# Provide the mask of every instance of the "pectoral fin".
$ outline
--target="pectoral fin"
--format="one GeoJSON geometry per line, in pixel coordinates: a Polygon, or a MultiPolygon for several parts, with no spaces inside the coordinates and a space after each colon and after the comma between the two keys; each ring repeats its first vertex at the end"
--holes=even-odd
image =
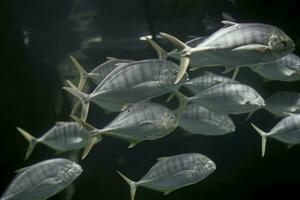
{"type": "Polygon", "coordinates": [[[241,46],[236,48],[231,51],[234,52],[248,52],[246,51],[252,52],[250,51],[255,52],[264,53],[268,51],[271,51],[270,47],[266,46],[267,45],[255,44],[249,44],[247,45],[241,46]]]}

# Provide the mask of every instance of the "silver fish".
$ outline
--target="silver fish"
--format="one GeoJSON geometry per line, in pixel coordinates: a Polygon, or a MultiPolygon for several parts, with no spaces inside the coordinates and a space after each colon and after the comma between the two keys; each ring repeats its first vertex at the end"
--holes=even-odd
{"type": "Polygon", "coordinates": [[[193,92],[194,94],[197,93],[201,92],[215,85],[227,82],[237,82],[228,77],[217,75],[211,72],[206,71],[205,70],[204,75],[191,79],[185,82],[184,85],[185,86],[193,92]]]}
{"type": "Polygon", "coordinates": [[[22,168],[10,184],[4,193],[0,200],[45,200],[59,192],[65,188],[69,185],[82,173],[82,169],[79,165],[72,161],[65,159],[51,159],[33,165],[25,168],[22,168]]]}
{"type": "MultiPolygon", "coordinates": [[[[126,107],[130,104],[133,104],[139,101],[149,99],[166,94],[166,93],[177,90],[183,83],[183,81],[177,84],[174,84],[179,68],[179,66],[170,61],[158,59],[153,59],[149,60],[137,61],[128,64],[121,69],[117,68],[110,73],[95,89],[92,93],[86,94],[80,91],[69,82],[70,87],[65,87],[63,88],[82,101],[82,110],[81,119],[85,121],[88,113],[89,105],[91,101],[100,106],[103,101],[105,101],[121,105],[126,107]]],[[[187,80],[187,73],[185,78],[187,80]]]]}
{"type": "Polygon", "coordinates": [[[277,123],[274,128],[272,128],[269,132],[265,132],[260,129],[255,125],[251,123],[252,127],[259,133],[262,138],[262,157],[265,155],[266,143],[267,138],[270,137],[278,140],[286,144],[289,146],[295,145],[300,143],[300,116],[299,114],[295,114],[284,118],[277,123]]]}
{"type": "Polygon", "coordinates": [[[240,114],[245,113],[252,112],[256,110],[265,106],[264,99],[251,87],[247,85],[235,82],[226,82],[228,83],[219,84],[209,88],[193,96],[188,98],[181,95],[179,98],[183,99],[179,109],[183,111],[186,102],[191,102],[202,106],[213,112],[227,114],[240,114]]]}
{"type": "Polygon", "coordinates": [[[271,25],[255,23],[239,23],[228,21],[221,21],[225,26],[207,38],[196,47],[192,48],[170,35],[165,33],[160,33],[165,37],[172,42],[177,49],[181,50],[181,55],[180,72],[177,77],[176,82],[180,81],[186,70],[190,62],[191,61],[194,66],[202,67],[219,66],[228,66],[234,69],[243,66],[254,65],[269,62],[284,56],[291,52],[295,49],[295,45],[291,38],[288,36],[280,29],[271,25]]]}
{"type": "Polygon", "coordinates": [[[111,122],[102,129],[97,129],[88,124],[78,120],[78,118],[75,118],[76,121],[85,127],[91,132],[89,141],[84,151],[83,158],[85,158],[95,143],[101,135],[105,135],[114,137],[125,140],[129,142],[129,148],[130,148],[143,141],[148,140],[154,140],[165,136],[173,131],[178,125],[178,121],[175,115],[171,110],[164,106],[158,104],[145,102],[139,102],[126,110],[122,112],[111,122]]]}
{"type": "Polygon", "coordinates": [[[278,92],[271,96],[266,99],[266,104],[265,109],[267,110],[271,113],[277,116],[286,116],[292,113],[296,114],[299,113],[300,113],[300,93],[291,91],[280,91],[282,92],[278,92]]]}
{"type": "Polygon", "coordinates": [[[142,186],[154,190],[162,192],[166,195],[175,190],[189,185],[197,183],[205,178],[209,175],[216,170],[216,166],[214,162],[210,159],[204,155],[196,153],[188,153],[167,157],[159,158],[157,163],[151,168],[143,178],[136,182],[129,179],[121,173],[117,171],[122,178],[129,184],[130,188],[131,196],[131,200],[134,200],[135,195],[137,187],[142,186]]]}
{"type": "Polygon", "coordinates": [[[51,148],[60,152],[63,152],[83,148],[86,144],[88,140],[88,134],[87,130],[83,129],[80,129],[79,125],[77,123],[73,122],[56,122],[56,125],[54,126],[49,130],[42,136],[40,138],[36,138],[30,134],[26,131],[18,127],[17,128],[17,129],[25,138],[29,143],[29,145],[26,154],[25,159],[28,159],[30,156],[37,143],[41,143],[51,148]]]}
{"type": "Polygon", "coordinates": [[[80,74],[80,80],[78,85],[78,89],[81,90],[82,90],[84,86],[87,79],[89,78],[97,85],[101,83],[106,76],[116,68],[122,66],[134,61],[133,60],[121,59],[120,59],[109,57],[107,57],[107,61],[94,68],[91,72],[88,73],[82,66],[74,57],[70,56],[72,62],[80,74]]]}
{"type": "Polygon", "coordinates": [[[300,58],[294,54],[289,54],[285,56],[272,62],[267,63],[260,65],[252,67],[250,68],[254,71],[267,80],[275,80],[291,82],[292,81],[296,81],[300,80],[300,58]]]}
{"type": "Polygon", "coordinates": [[[222,135],[234,132],[235,130],[235,126],[233,122],[229,116],[224,114],[215,113],[210,111],[203,107],[196,104],[188,104],[185,110],[182,114],[179,119],[179,126],[190,133],[195,134],[200,134],[212,136],[222,135]]]}

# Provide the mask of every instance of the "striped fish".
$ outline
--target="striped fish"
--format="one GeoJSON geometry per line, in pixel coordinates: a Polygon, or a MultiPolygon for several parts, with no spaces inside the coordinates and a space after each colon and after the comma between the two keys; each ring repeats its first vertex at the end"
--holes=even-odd
{"type": "Polygon", "coordinates": [[[135,195],[137,187],[142,186],[154,190],[162,192],[166,195],[175,190],[189,185],[197,183],[202,180],[215,171],[216,167],[214,162],[204,155],[197,153],[188,153],[167,157],[159,158],[157,163],[153,166],[143,178],[136,182],[133,181],[124,176],[122,173],[118,172],[121,177],[129,184],[131,193],[131,200],[134,200],[135,195]]]}
{"type": "Polygon", "coordinates": [[[258,127],[251,123],[251,124],[255,130],[259,133],[262,138],[262,157],[265,155],[266,143],[267,138],[270,137],[278,140],[288,145],[289,147],[300,143],[300,114],[296,114],[284,118],[277,123],[274,128],[272,128],[269,132],[265,132],[258,128],[258,127]]]}
{"type": "Polygon", "coordinates": [[[224,28],[220,29],[216,32],[207,38],[196,47],[190,47],[169,34],[161,33],[165,37],[179,50],[181,50],[181,57],[180,70],[175,83],[181,80],[191,60],[192,65],[200,67],[221,66],[227,66],[233,69],[243,66],[254,65],[273,61],[290,53],[295,49],[295,45],[291,38],[278,28],[267,24],[251,23],[239,23],[228,21],[222,21],[224,28]]]}
{"type": "Polygon", "coordinates": [[[158,104],[145,102],[139,102],[126,110],[120,113],[115,119],[102,129],[97,129],[88,124],[81,121],[77,118],[75,118],[76,121],[88,129],[93,134],[90,134],[91,137],[87,145],[84,153],[83,158],[85,158],[97,140],[102,135],[106,135],[118,138],[129,142],[129,148],[130,148],[143,141],[148,140],[154,140],[165,136],[173,131],[178,125],[178,121],[175,115],[171,110],[164,106],[158,104]]]}
{"type": "Polygon", "coordinates": [[[191,79],[185,82],[184,85],[185,86],[189,89],[195,94],[203,91],[215,85],[227,82],[236,82],[230,78],[228,78],[224,76],[217,75],[211,72],[206,71],[205,70],[204,75],[191,79]]]}
{"type": "Polygon", "coordinates": [[[202,106],[213,112],[227,114],[240,114],[245,113],[252,112],[256,110],[265,106],[264,99],[251,87],[247,85],[235,82],[226,82],[228,83],[219,84],[209,88],[197,94],[192,97],[187,98],[182,95],[178,96],[183,103],[180,104],[179,110],[183,110],[184,106],[187,102],[191,102],[202,106]]]}
{"type": "Polygon", "coordinates": [[[74,57],[70,56],[71,60],[73,64],[76,68],[80,74],[80,80],[78,85],[78,89],[81,90],[82,90],[84,86],[87,79],[90,78],[96,85],[100,84],[107,75],[116,68],[119,67],[121,67],[133,61],[134,60],[120,59],[109,57],[106,58],[109,59],[105,62],[99,65],[90,72],[88,73],[74,57]]]}
{"type": "Polygon", "coordinates": [[[76,163],[66,159],[51,159],[33,165],[25,168],[22,168],[10,184],[4,193],[0,200],[45,200],[59,192],[65,188],[73,182],[82,172],[82,168],[76,163]]]}
{"type": "Polygon", "coordinates": [[[56,124],[42,136],[40,138],[36,138],[34,137],[26,131],[18,127],[17,128],[18,131],[24,136],[27,141],[28,139],[29,145],[26,154],[25,159],[28,159],[30,156],[37,143],[41,143],[59,152],[63,152],[83,148],[86,144],[88,140],[88,135],[87,130],[83,129],[80,129],[79,125],[77,123],[73,122],[56,122],[56,124]]]}
{"type": "MultiPolygon", "coordinates": [[[[163,95],[169,92],[177,90],[183,83],[183,81],[177,84],[174,84],[179,68],[179,66],[172,62],[167,60],[156,59],[144,60],[130,63],[121,69],[117,68],[110,73],[95,89],[92,93],[88,94],[81,92],[69,82],[68,82],[71,87],[65,87],[63,88],[82,101],[82,110],[81,119],[85,121],[88,114],[89,105],[91,101],[100,106],[103,101],[105,101],[121,105],[126,107],[130,104],[133,104],[139,101],[144,100],[163,95]]],[[[185,78],[187,80],[187,73],[185,78]]]]}
{"type": "Polygon", "coordinates": [[[266,104],[265,109],[267,110],[271,113],[277,116],[286,116],[291,114],[292,113],[297,114],[295,113],[300,113],[300,93],[291,91],[280,91],[282,92],[278,92],[271,96],[266,99],[266,104]]]}
{"type": "Polygon", "coordinates": [[[296,55],[291,53],[283,57],[272,62],[252,67],[250,68],[254,71],[267,80],[274,80],[290,82],[300,80],[300,58],[296,55]]]}
{"type": "Polygon", "coordinates": [[[199,105],[190,103],[191,104],[188,104],[185,110],[181,116],[180,117],[179,122],[179,126],[190,133],[195,134],[201,134],[210,136],[223,135],[229,133],[231,133],[235,131],[235,126],[233,122],[229,116],[224,114],[214,113],[199,105]]]}

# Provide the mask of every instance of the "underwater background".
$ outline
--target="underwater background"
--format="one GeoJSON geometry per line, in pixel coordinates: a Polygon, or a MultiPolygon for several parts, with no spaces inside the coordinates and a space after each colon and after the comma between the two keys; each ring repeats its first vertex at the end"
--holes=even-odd
{"type": "MultiPolygon", "coordinates": [[[[184,41],[188,40],[187,35],[207,36],[220,28],[224,13],[230,14],[237,22],[257,22],[275,25],[285,31],[296,43],[295,54],[299,55],[299,32],[300,13],[295,1],[239,0],[234,1],[208,0],[138,0],[124,1],[112,0],[108,1],[98,0],[54,0],[50,1],[30,0],[13,0],[4,2],[2,22],[3,58],[1,62],[0,107],[1,130],[0,135],[0,195],[15,175],[14,170],[54,157],[69,157],[69,153],[57,154],[45,146],[38,144],[29,160],[23,161],[28,142],[16,131],[16,125],[21,127],[38,137],[54,125],[54,121],[69,121],[72,97],[61,89],[67,78],[75,82],[78,76],[69,59],[70,54],[76,57],[87,70],[105,61],[106,56],[138,60],[158,57],[151,46],[144,41],[139,40],[140,36],[165,32],[172,34],[184,41]]],[[[79,161],[84,171],[75,182],[75,193],[72,199],[130,199],[128,186],[115,171],[119,169],[134,180],[139,180],[156,161],[157,157],[193,152],[201,153],[211,158],[217,164],[217,170],[206,179],[196,184],[177,190],[166,196],[151,190],[139,188],[136,196],[136,200],[165,199],[263,199],[273,196],[287,198],[298,193],[300,184],[300,146],[295,146],[289,149],[284,144],[272,139],[268,140],[265,158],[261,158],[261,139],[249,123],[254,122],[264,130],[270,130],[279,120],[264,110],[257,110],[248,122],[247,114],[231,116],[237,128],[235,133],[222,136],[212,137],[197,135],[186,135],[182,129],[178,128],[171,134],[159,140],[144,142],[129,150],[126,142],[105,136],[102,142],[96,146],[87,158],[79,161]]],[[[264,83],[261,77],[247,68],[243,68],[237,78],[241,82],[249,85],[256,89],[265,98],[278,91],[286,90],[300,92],[300,81],[287,83],[276,81],[264,83]]],[[[88,120],[100,129],[115,117],[116,113],[106,114],[99,108],[93,105],[88,120]]],[[[50,199],[64,199],[66,195],[62,192],[50,199]]],[[[159,40],[169,51],[173,48],[163,40],[159,40]]],[[[174,98],[169,105],[173,108],[178,104],[174,98]]],[[[165,98],[156,98],[155,102],[164,103],[165,98]]],[[[220,74],[223,68],[216,68],[211,70],[220,74]]],[[[192,77],[201,74],[200,70],[192,74],[192,77]]]]}

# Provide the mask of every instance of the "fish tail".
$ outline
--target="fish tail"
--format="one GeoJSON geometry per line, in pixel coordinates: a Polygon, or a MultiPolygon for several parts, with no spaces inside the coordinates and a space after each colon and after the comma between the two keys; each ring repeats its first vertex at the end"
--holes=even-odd
{"type": "Polygon", "coordinates": [[[168,54],[167,51],[162,48],[162,47],[149,37],[145,36],[147,37],[145,37],[146,39],[154,49],[158,55],[158,58],[161,59],[166,59],[168,58],[168,54]]]}
{"type": "Polygon", "coordinates": [[[95,136],[90,136],[90,137],[85,147],[84,152],[82,158],[82,159],[86,158],[89,153],[94,145],[96,144],[99,137],[95,136]]]}
{"type": "Polygon", "coordinates": [[[268,134],[257,127],[257,126],[252,123],[251,122],[252,127],[257,131],[262,138],[262,157],[264,157],[266,148],[267,135],[268,134]]]}
{"type": "Polygon", "coordinates": [[[176,116],[178,117],[182,116],[181,115],[184,111],[186,107],[188,102],[188,98],[180,92],[179,91],[175,91],[175,94],[179,101],[179,105],[175,112],[176,116]]]}
{"type": "Polygon", "coordinates": [[[160,32],[160,34],[170,41],[174,46],[177,50],[181,51],[181,55],[179,71],[177,75],[177,77],[175,83],[176,84],[180,81],[186,72],[190,61],[190,57],[191,51],[190,53],[191,48],[192,47],[190,47],[175,37],[169,34],[160,32]]]}
{"type": "Polygon", "coordinates": [[[29,143],[26,153],[25,158],[26,161],[29,158],[33,151],[33,150],[38,142],[37,138],[34,137],[26,131],[22,129],[19,127],[17,127],[17,129],[24,137],[29,143]]]}
{"type": "Polygon", "coordinates": [[[130,186],[131,200],[134,200],[136,191],[138,185],[136,184],[137,183],[131,180],[121,173],[122,172],[117,171],[117,172],[129,185],[130,186]]]}
{"type": "Polygon", "coordinates": [[[235,68],[233,73],[232,80],[235,80],[238,74],[239,74],[240,68],[238,67],[236,68],[235,68]]]}
{"type": "Polygon", "coordinates": [[[77,89],[71,82],[67,80],[67,84],[68,83],[70,87],[63,87],[63,89],[67,91],[73,95],[81,101],[82,105],[81,119],[84,121],[86,121],[88,113],[90,102],[88,98],[88,94],[86,94],[77,89]]]}
{"type": "Polygon", "coordinates": [[[88,73],[87,72],[77,60],[72,56],[70,56],[70,58],[73,64],[76,68],[78,71],[80,75],[80,80],[78,84],[78,90],[80,90],[80,92],[83,88],[85,84],[88,77],[88,73]]]}

